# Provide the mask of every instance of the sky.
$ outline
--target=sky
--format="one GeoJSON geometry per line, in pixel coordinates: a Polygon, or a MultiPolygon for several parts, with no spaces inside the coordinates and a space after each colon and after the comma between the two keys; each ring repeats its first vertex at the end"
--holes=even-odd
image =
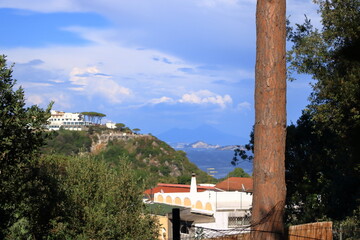
{"type": "MultiPolygon", "coordinates": [[[[110,121],[124,123],[131,128],[140,128],[142,133],[160,134],[174,128],[187,129],[194,129],[204,125],[211,126],[222,132],[247,139],[254,123],[254,110],[255,24],[256,0],[96,0],[38,0],[1,0],[0,5],[0,27],[2,34],[0,41],[0,54],[5,54],[9,63],[15,63],[13,76],[24,89],[28,105],[36,104],[45,108],[50,101],[55,101],[54,110],[70,112],[97,111],[107,115],[103,122],[110,121]]],[[[311,91],[311,76],[300,76],[298,80],[288,83],[287,111],[288,123],[296,121],[307,104],[307,99],[311,91]]],[[[312,0],[287,0],[287,15],[292,23],[303,23],[305,13],[315,23],[320,21],[312,0]]]]}

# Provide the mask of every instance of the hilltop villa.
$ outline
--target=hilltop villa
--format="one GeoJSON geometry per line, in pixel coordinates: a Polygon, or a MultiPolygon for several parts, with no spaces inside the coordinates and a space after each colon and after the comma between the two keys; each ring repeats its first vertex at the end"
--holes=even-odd
{"type": "Polygon", "coordinates": [[[80,113],[68,113],[59,111],[51,110],[51,117],[47,120],[49,121],[49,125],[45,126],[50,130],[60,130],[60,128],[62,128],[68,130],[79,131],[83,130],[87,126],[93,125],[93,123],[88,121],[85,121],[84,116],[80,113]]]}

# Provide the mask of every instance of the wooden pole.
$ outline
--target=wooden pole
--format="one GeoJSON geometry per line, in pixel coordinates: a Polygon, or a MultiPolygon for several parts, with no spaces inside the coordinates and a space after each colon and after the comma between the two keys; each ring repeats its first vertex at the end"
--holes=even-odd
{"type": "Polygon", "coordinates": [[[286,130],[286,0],[257,0],[257,7],[256,15],[257,37],[256,66],[255,75],[256,79],[255,90],[255,121],[254,144],[254,191],[252,217],[253,228],[252,239],[282,239],[284,232],[283,216],[284,210],[286,193],[285,178],[285,152],[286,130]]]}
{"type": "Polygon", "coordinates": [[[173,240],[180,240],[180,209],[178,208],[173,208],[172,211],[172,224],[173,240]]]}

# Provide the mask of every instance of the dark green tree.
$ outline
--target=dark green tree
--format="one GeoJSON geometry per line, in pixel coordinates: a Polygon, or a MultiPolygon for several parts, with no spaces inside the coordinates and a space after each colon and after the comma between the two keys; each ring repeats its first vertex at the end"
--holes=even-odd
{"type": "Polygon", "coordinates": [[[50,154],[52,153],[66,155],[76,155],[82,152],[89,152],[92,144],[92,140],[87,132],[83,131],[58,130],[60,131],[52,131],[51,137],[47,138],[46,143],[44,147],[42,147],[42,152],[46,154],[50,154]]]}
{"type": "Polygon", "coordinates": [[[25,107],[25,100],[23,88],[14,89],[16,82],[12,77],[12,67],[7,67],[6,58],[3,54],[0,58],[0,219],[0,238],[21,239],[40,238],[48,228],[47,224],[50,217],[51,206],[50,186],[45,183],[46,179],[41,175],[37,160],[39,151],[45,140],[43,128],[50,116],[51,103],[45,111],[37,106],[25,107]]]}
{"type": "Polygon", "coordinates": [[[126,124],[120,123],[116,123],[115,125],[118,130],[122,131],[124,129],[125,125],[126,124]]]}
{"type": "Polygon", "coordinates": [[[316,0],[322,19],[322,30],[314,29],[309,19],[305,19],[305,23],[296,25],[288,34],[288,38],[293,44],[292,49],[288,52],[289,68],[291,72],[310,74],[315,81],[308,108],[296,126],[290,126],[295,136],[303,135],[302,130],[307,133],[307,137],[293,137],[288,135],[288,143],[292,148],[287,161],[295,164],[292,169],[287,169],[293,173],[300,170],[295,165],[307,173],[303,179],[303,183],[307,182],[308,186],[300,186],[295,192],[315,191],[311,201],[324,206],[318,206],[322,214],[317,216],[328,217],[334,219],[342,219],[353,211],[360,202],[360,170],[359,166],[360,152],[360,32],[359,24],[360,20],[360,2],[356,0],[316,0]]]}
{"type": "Polygon", "coordinates": [[[101,122],[102,118],[106,117],[106,115],[102,113],[94,112],[81,112],[82,116],[83,114],[85,118],[85,120],[92,122],[92,123],[101,124],[101,122]]]}
{"type": "Polygon", "coordinates": [[[139,128],[135,128],[131,130],[136,134],[138,134],[141,130],[139,128]]]}
{"type": "Polygon", "coordinates": [[[328,130],[318,134],[316,123],[308,112],[306,110],[296,124],[292,124],[288,127],[287,138],[286,161],[286,176],[288,192],[287,199],[287,221],[293,223],[300,223],[317,221],[329,219],[342,219],[350,214],[356,206],[356,191],[359,179],[351,175],[347,175],[347,172],[353,170],[343,165],[344,157],[340,140],[332,131],[328,130]]]}
{"type": "Polygon", "coordinates": [[[60,190],[65,193],[66,199],[60,204],[59,204],[65,214],[53,220],[52,223],[51,239],[116,239],[127,240],[158,239],[158,227],[156,219],[146,213],[142,200],[143,185],[141,180],[136,178],[128,160],[119,158],[119,164],[116,168],[103,161],[88,157],[73,157],[49,156],[44,159],[44,164],[56,166],[60,171],[54,171],[54,177],[59,183],[60,190]]]}
{"type": "Polygon", "coordinates": [[[249,178],[250,176],[249,174],[245,172],[242,168],[238,167],[233,170],[234,171],[229,172],[225,178],[234,177],[242,177],[249,178]]]}

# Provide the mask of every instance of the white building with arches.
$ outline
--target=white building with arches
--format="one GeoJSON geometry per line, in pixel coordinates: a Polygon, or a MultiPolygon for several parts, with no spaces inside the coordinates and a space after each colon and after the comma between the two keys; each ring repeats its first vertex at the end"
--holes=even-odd
{"type": "MultiPolygon", "coordinates": [[[[182,234],[190,234],[195,231],[196,227],[200,227],[208,229],[219,230],[226,230],[240,228],[245,229],[250,223],[250,219],[252,203],[252,194],[248,192],[228,191],[224,191],[216,188],[200,192],[197,191],[196,179],[194,175],[193,176],[189,192],[160,192],[154,193],[153,202],[156,203],[169,205],[181,208],[181,219],[183,222],[187,222],[185,228],[182,228],[182,234]],[[186,226],[193,229],[192,231],[188,229],[186,231],[186,226]]],[[[171,213],[169,217],[171,220],[171,213]]]]}

